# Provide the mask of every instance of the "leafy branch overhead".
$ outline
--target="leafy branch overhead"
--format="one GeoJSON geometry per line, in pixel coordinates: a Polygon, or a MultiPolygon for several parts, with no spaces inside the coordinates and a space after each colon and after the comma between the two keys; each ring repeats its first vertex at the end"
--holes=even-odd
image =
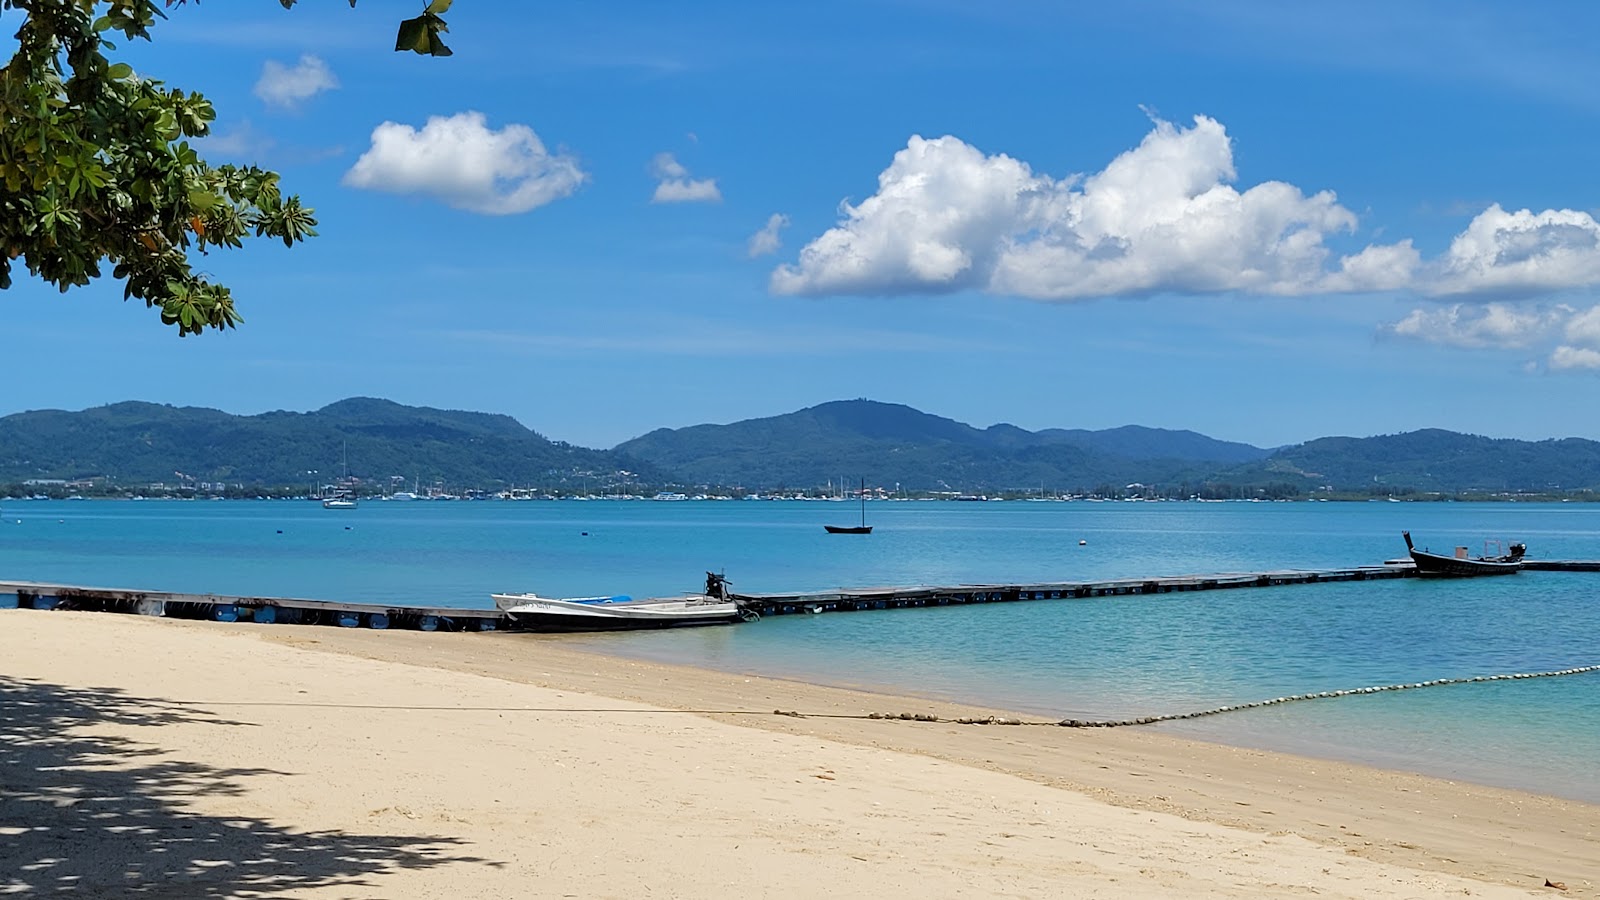
{"type": "MultiPolygon", "coordinates": [[[[150,39],[149,29],[165,14],[157,0],[0,0],[0,11],[23,11],[15,53],[0,71],[0,266],[0,290],[12,286],[14,263],[64,292],[110,274],[124,283],[124,299],[138,298],[183,335],[233,327],[241,321],[229,289],[194,270],[189,252],[207,253],[213,247],[239,248],[248,236],[278,238],[288,247],[316,235],[314,211],[281,191],[279,174],[253,166],[209,165],[188,141],[208,135],[216,111],[204,97],[139,75],[128,64],[109,61],[104,53],[117,47],[109,38],[150,39]]],[[[402,48],[442,57],[451,53],[439,39],[450,0],[431,0],[421,16],[401,23],[402,48]]],[[[165,0],[165,6],[181,5],[185,0],[165,0]]]]}
{"type": "MultiPolygon", "coordinates": [[[[454,54],[442,41],[439,35],[448,32],[448,28],[441,14],[448,11],[454,0],[431,0],[425,7],[422,15],[400,22],[395,47],[396,51],[410,50],[419,54],[441,57],[449,57],[454,54]]],[[[278,0],[285,9],[292,8],[299,0],[278,0]]],[[[356,0],[349,0],[351,7],[356,6],[356,0]]]]}

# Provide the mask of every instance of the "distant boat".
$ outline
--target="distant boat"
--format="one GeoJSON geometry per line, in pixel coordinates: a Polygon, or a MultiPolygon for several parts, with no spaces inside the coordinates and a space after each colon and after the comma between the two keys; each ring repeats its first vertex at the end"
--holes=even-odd
{"type": "Polygon", "coordinates": [[[412,491],[400,491],[392,493],[389,498],[394,501],[415,501],[419,499],[419,489],[420,475],[414,481],[414,486],[412,491]]]}
{"type": "Polygon", "coordinates": [[[1469,557],[1467,547],[1457,547],[1453,557],[1416,549],[1409,531],[1402,531],[1410,556],[1421,576],[1438,577],[1468,577],[1513,574],[1522,569],[1526,546],[1521,543],[1512,543],[1506,555],[1469,557]]]}
{"type": "Polygon", "coordinates": [[[333,496],[323,499],[322,506],[326,509],[354,509],[358,507],[358,501],[354,493],[347,489],[336,488],[333,496]]]}
{"type": "Polygon", "coordinates": [[[347,442],[344,442],[342,452],[342,463],[343,473],[340,484],[335,487],[332,496],[324,499],[322,503],[323,508],[341,510],[355,509],[358,505],[357,495],[351,486],[348,474],[348,465],[347,442]]]}
{"type": "Polygon", "coordinates": [[[861,512],[860,524],[856,526],[847,526],[825,525],[825,531],[830,534],[871,534],[872,526],[866,525],[864,518],[864,506],[865,496],[864,479],[862,479],[859,495],[861,512]]]}

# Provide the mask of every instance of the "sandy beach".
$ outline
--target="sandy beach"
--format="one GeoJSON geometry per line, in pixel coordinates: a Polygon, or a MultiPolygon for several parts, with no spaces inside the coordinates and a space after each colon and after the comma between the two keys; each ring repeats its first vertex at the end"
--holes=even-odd
{"type": "Polygon", "coordinates": [[[0,628],[0,894],[193,897],[1285,897],[1595,896],[1600,879],[1600,807],[1332,762],[1190,742],[1135,729],[1093,730],[832,718],[879,712],[967,716],[997,711],[610,658],[541,635],[412,633],[200,623],[92,613],[4,611],[0,628]]]}

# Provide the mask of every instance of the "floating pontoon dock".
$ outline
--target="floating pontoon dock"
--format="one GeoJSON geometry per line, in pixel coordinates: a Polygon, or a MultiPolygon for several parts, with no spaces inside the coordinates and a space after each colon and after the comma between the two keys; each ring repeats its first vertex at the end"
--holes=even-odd
{"type": "Polygon", "coordinates": [[[128,613],[230,622],[245,621],[268,623],[326,625],[383,629],[395,627],[426,631],[444,630],[491,631],[503,625],[504,615],[500,610],[357,603],[290,598],[239,596],[106,588],[30,582],[0,582],[0,608],[64,609],[128,613]]]}
{"type": "MultiPolygon", "coordinates": [[[[221,621],[458,631],[492,631],[513,626],[502,610],[495,608],[432,607],[272,597],[187,593],[0,580],[0,608],[87,610],[221,621]]],[[[762,616],[1056,600],[1406,578],[1416,576],[1415,567],[1408,562],[1338,569],[1292,570],[1028,584],[1012,583],[868,587],[797,593],[730,594],[742,606],[762,616]]],[[[1536,571],[1600,572],[1600,560],[1526,560],[1523,568],[1536,571]]]]}

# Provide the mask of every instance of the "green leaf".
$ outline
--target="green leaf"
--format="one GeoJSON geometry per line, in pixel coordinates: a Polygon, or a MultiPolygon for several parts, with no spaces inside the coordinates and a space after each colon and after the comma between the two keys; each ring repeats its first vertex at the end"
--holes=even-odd
{"type": "Polygon", "coordinates": [[[116,63],[107,70],[107,76],[111,79],[117,81],[121,81],[126,79],[133,74],[133,70],[132,66],[126,63],[116,63]]]}
{"type": "Polygon", "coordinates": [[[429,50],[429,33],[425,17],[420,17],[404,20],[400,24],[395,47],[396,52],[408,50],[421,54],[426,54],[429,50]]]}
{"type": "Polygon", "coordinates": [[[425,9],[425,12],[431,14],[441,14],[447,12],[451,7],[453,0],[432,0],[425,9]]]}

